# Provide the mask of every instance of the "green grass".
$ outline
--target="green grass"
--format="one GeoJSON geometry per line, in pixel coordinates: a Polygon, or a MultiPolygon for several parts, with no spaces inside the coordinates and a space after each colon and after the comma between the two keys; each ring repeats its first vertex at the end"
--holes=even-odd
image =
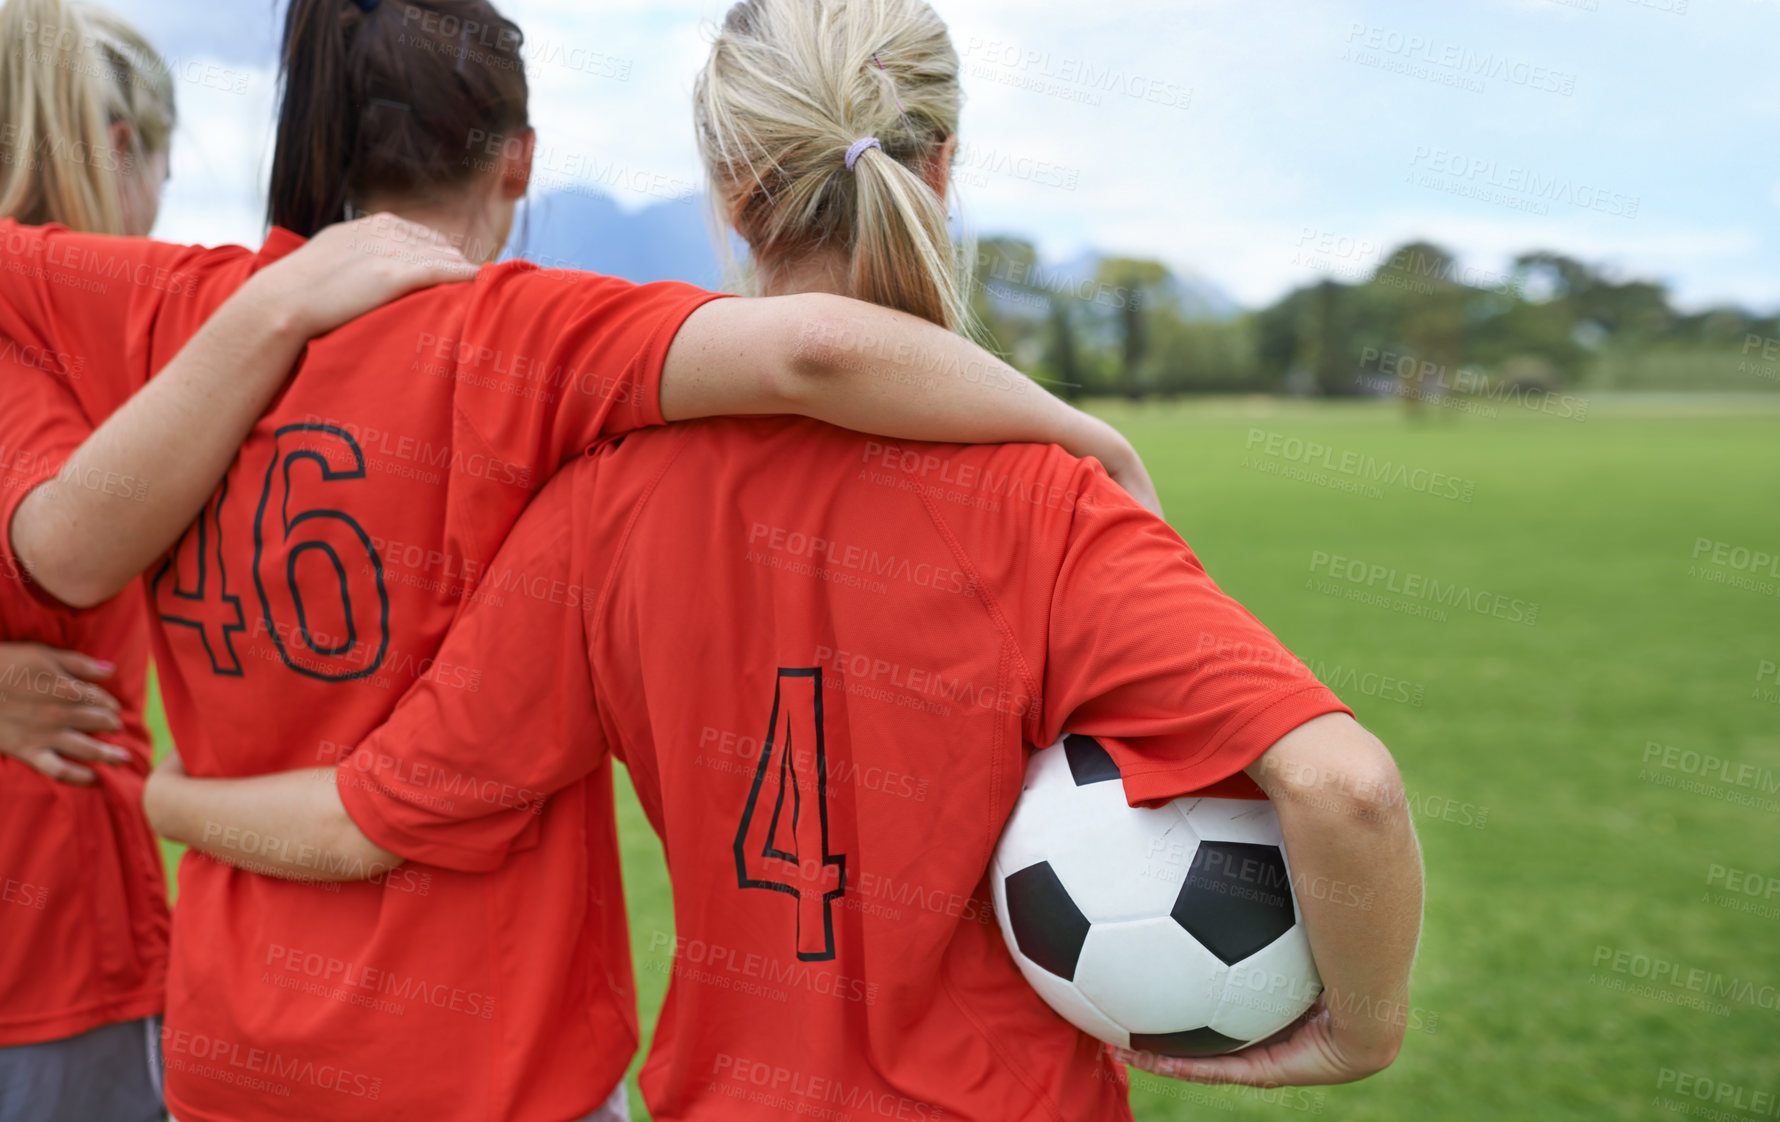
{"type": "MultiPolygon", "coordinates": [[[[1740,589],[1689,574],[1697,538],[1780,554],[1780,401],[1764,397],[1594,398],[1581,424],[1505,406],[1496,417],[1445,413],[1414,421],[1388,402],[1329,405],[1268,401],[1104,407],[1144,452],[1172,520],[1223,586],[1317,667],[1397,678],[1421,690],[1419,705],[1347,689],[1349,704],[1396,752],[1415,805],[1429,875],[1426,923],[1412,1000],[1417,1024],[1394,1068],[1365,1084],[1290,1093],[1201,1088],[1140,1077],[1131,1096],[1138,1119],[1273,1118],[1311,1112],[1342,1120],[1654,1118],[1691,1099],[1658,1084],[1667,1068],[1755,1094],[1780,1092],[1780,1004],[1772,987],[1780,986],[1780,895],[1763,901],[1767,915],[1730,911],[1707,898],[1711,865],[1780,876],[1780,704],[1759,695],[1759,661],[1780,661],[1780,594],[1740,589]],[[1314,554],[1339,555],[1539,606],[1533,625],[1455,611],[1443,622],[1321,592],[1311,581],[1314,554]],[[1447,474],[1472,489],[1469,503],[1386,482],[1374,498],[1258,470],[1256,455],[1277,468],[1293,462],[1265,451],[1269,433],[1363,456],[1447,474]],[[1750,982],[1751,993],[1723,1000],[1728,1016],[1603,987],[1592,958],[1603,945],[1750,982]],[[1647,772],[1685,778],[1641,759],[1652,740],[1766,769],[1762,808],[1649,782],[1647,772]]],[[[666,982],[648,933],[671,929],[671,908],[659,847],[626,786],[619,804],[644,1023],[650,1028],[666,982]]],[[[1748,790],[1708,779],[1715,794],[1748,790]]],[[[1758,1117],[1727,1105],[1726,1117],[1758,1117]]]]}

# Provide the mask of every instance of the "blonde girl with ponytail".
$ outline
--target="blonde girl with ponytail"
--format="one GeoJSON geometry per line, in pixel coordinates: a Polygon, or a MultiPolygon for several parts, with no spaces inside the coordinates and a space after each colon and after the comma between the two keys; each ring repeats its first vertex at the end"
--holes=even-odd
{"type": "MultiPolygon", "coordinates": [[[[161,855],[140,807],[153,749],[143,716],[147,693],[148,621],[139,590],[131,589],[79,614],[57,606],[8,555],[0,561],[0,956],[0,1122],[158,1122],[163,1117],[159,1022],[165,1003],[170,918],[161,855]]],[[[135,29],[100,7],[60,0],[6,0],[0,7],[0,220],[9,244],[27,226],[58,224],[82,235],[148,235],[156,220],[177,116],[172,75],[164,61],[135,29]]],[[[16,316],[34,306],[24,298],[3,307],[8,332],[0,337],[0,535],[8,532],[16,506],[31,488],[60,474],[66,459],[114,404],[105,373],[84,363],[98,341],[76,330],[65,345],[19,331],[16,316]]],[[[359,264],[334,241],[302,252],[331,285],[358,288],[334,314],[347,319],[419,285],[473,273],[458,254],[359,264]]],[[[269,380],[288,371],[289,355],[266,347],[273,327],[264,316],[232,328],[240,357],[231,375],[269,380]]],[[[281,279],[276,294],[299,313],[317,303],[281,279]]],[[[83,251],[112,260],[112,238],[88,238],[83,251]]],[[[159,377],[176,381],[192,366],[182,354],[159,377]]],[[[121,311],[98,320],[112,327],[121,311]]]]}
{"type": "Polygon", "coordinates": [[[969,335],[968,277],[947,222],[947,197],[962,102],[959,59],[945,24],[924,0],[745,0],[729,10],[694,89],[696,131],[719,219],[748,242],[755,281],[765,296],[815,290],[835,292],[907,312],[969,335]]]}
{"type": "Polygon", "coordinates": [[[8,0],[0,10],[0,176],[0,215],[28,224],[59,223],[84,232],[147,236],[154,223],[168,169],[169,144],[177,118],[172,77],[165,62],[135,29],[101,7],[62,0],[8,0]]]}
{"type": "MultiPolygon", "coordinates": [[[[163,1007],[169,916],[159,851],[139,807],[151,750],[141,715],[146,692],[147,622],[140,602],[127,596],[79,619],[60,615],[32,597],[14,573],[0,573],[0,673],[0,912],[0,1122],[78,1119],[102,1122],[144,1122],[161,1117],[158,1015],[163,1007]]],[[[0,216],[31,224],[58,223],[86,233],[147,235],[155,220],[176,116],[173,85],[165,63],[135,30],[101,8],[55,0],[8,0],[0,9],[0,216]]],[[[0,483],[12,494],[34,469],[14,455],[22,442],[53,441],[64,434],[72,397],[51,383],[29,397],[21,391],[44,380],[14,364],[52,368],[74,379],[74,358],[16,344],[5,347],[0,379],[8,380],[0,438],[8,457],[0,483]]]]}

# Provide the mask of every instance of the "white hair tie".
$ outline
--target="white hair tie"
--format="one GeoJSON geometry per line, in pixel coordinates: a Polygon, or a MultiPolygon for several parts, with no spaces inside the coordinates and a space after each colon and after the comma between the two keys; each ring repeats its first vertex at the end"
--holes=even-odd
{"type": "Polygon", "coordinates": [[[855,141],[848,149],[845,159],[845,166],[848,171],[854,171],[856,162],[866,150],[874,148],[882,150],[882,145],[878,138],[868,137],[855,141]]]}

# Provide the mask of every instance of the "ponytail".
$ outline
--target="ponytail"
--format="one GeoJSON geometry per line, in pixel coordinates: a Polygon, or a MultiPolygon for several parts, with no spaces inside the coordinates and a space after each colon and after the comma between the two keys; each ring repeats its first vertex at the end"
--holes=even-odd
{"type": "Polygon", "coordinates": [[[0,214],[30,224],[58,222],[82,231],[119,234],[125,231],[119,176],[130,168],[130,161],[167,148],[175,120],[173,81],[165,63],[133,28],[103,9],[56,0],[7,0],[0,9],[0,177],[0,214]],[[120,122],[131,126],[135,150],[120,157],[112,147],[111,126],[120,122]]]}
{"type": "Polygon", "coordinates": [[[364,8],[354,0],[289,0],[281,59],[281,94],[269,203],[269,221],[307,237],[340,220],[371,195],[434,196],[461,186],[494,164],[509,136],[527,127],[528,90],[523,65],[521,33],[485,0],[383,0],[364,8]]]}
{"type": "Polygon", "coordinates": [[[857,160],[853,171],[855,199],[852,244],[851,286],[856,298],[909,312],[953,330],[964,330],[968,316],[955,245],[951,238],[945,207],[932,188],[908,167],[878,151],[867,151],[857,160]]]}
{"type": "Polygon", "coordinates": [[[695,89],[695,122],[718,216],[750,243],[755,269],[768,275],[813,252],[844,251],[853,296],[920,316],[954,331],[970,333],[967,263],[952,241],[943,200],[924,177],[937,166],[956,132],[962,103],[958,56],[944,24],[924,0],[743,0],[730,9],[695,89]]]}

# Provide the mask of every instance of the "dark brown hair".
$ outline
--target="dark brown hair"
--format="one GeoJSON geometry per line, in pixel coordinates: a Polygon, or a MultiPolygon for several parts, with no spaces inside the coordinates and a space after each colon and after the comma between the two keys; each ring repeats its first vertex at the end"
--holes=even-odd
{"type": "Polygon", "coordinates": [[[523,65],[521,32],[486,0],[381,0],[365,12],[355,0],[291,0],[285,24],[281,64],[281,98],[269,200],[270,221],[306,237],[346,217],[346,208],[374,192],[411,194],[460,186],[491,166],[508,136],[527,127],[528,88],[523,65]]]}

